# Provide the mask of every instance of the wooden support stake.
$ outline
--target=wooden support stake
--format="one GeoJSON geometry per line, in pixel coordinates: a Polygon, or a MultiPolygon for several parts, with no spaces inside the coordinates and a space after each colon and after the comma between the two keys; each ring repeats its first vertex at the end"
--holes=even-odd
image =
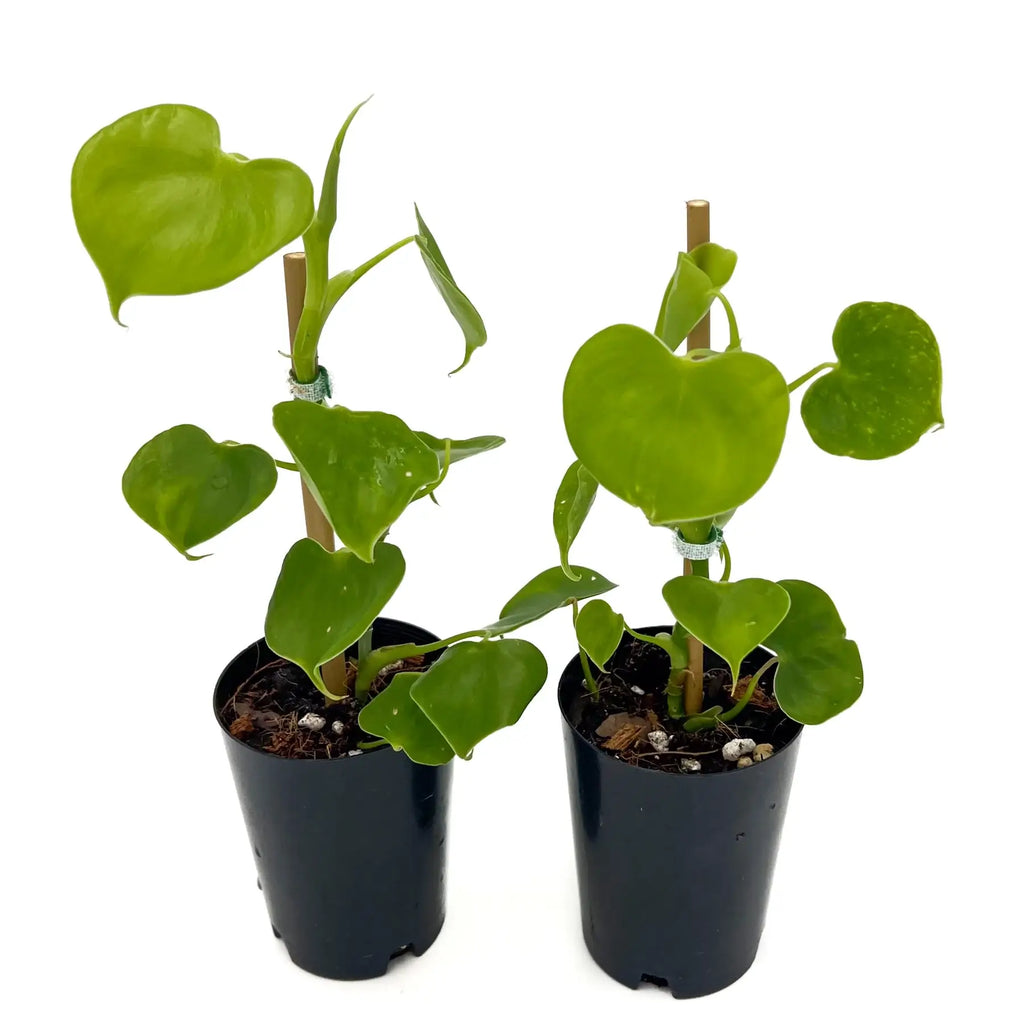
{"type": "MultiPolygon", "coordinates": [[[[306,284],[306,261],[304,252],[293,252],[284,255],[284,269],[290,348],[293,346],[304,303],[306,284]]],[[[307,536],[321,544],[327,551],[335,551],[335,538],[333,529],[303,480],[300,481],[307,536]]],[[[341,695],[347,692],[345,654],[320,667],[324,682],[331,693],[341,695]]]]}
{"type": "MultiPolygon", "coordinates": [[[[684,709],[687,714],[697,714],[703,707],[703,644],[691,635],[688,639],[689,672],[684,689],[684,709]]],[[[710,206],[707,200],[691,200],[686,203],[687,219],[687,252],[710,241],[710,206]]],[[[687,337],[687,351],[710,348],[710,314],[707,314],[687,337]]],[[[684,562],[684,574],[693,574],[693,565],[687,558],[684,562]]]]}

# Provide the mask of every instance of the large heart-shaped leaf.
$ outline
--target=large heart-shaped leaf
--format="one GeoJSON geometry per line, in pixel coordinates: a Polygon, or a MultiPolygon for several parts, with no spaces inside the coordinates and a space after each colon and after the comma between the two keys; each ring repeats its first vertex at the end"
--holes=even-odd
{"type": "Polygon", "coordinates": [[[569,564],[569,550],[594,502],[598,486],[597,480],[578,459],[568,469],[556,493],[553,512],[553,526],[560,553],[562,571],[572,579],[578,579],[572,575],[574,571],[569,564]]]}
{"type": "Polygon", "coordinates": [[[359,725],[367,733],[386,739],[396,751],[404,750],[409,759],[417,763],[436,766],[447,763],[454,755],[452,748],[411,697],[411,688],[420,678],[421,672],[400,672],[393,677],[385,689],[365,705],[358,716],[359,725]]]}
{"type": "Polygon", "coordinates": [[[774,685],[776,698],[783,711],[791,718],[804,724],[820,724],[852,705],[860,696],[863,686],[863,669],[857,644],[846,638],[846,629],[831,599],[818,587],[801,580],[783,580],[778,583],[790,594],[791,604],[786,617],[764,642],[779,655],[779,662],[774,685]]]}
{"type": "Polygon", "coordinates": [[[429,447],[434,451],[438,458],[439,465],[443,466],[445,457],[446,445],[446,440],[450,442],[450,452],[449,465],[499,447],[505,443],[505,439],[495,435],[484,435],[462,440],[440,439],[424,431],[416,431],[417,436],[429,447]]]}
{"type": "Polygon", "coordinates": [[[463,332],[466,346],[464,360],[452,373],[458,372],[468,363],[474,351],[486,343],[487,337],[486,328],[480,315],[468,298],[456,284],[436,241],[416,207],[418,231],[416,242],[431,279],[463,332]]]}
{"type": "Polygon", "coordinates": [[[709,518],[737,507],[754,495],[767,480],[777,460],[785,434],[789,405],[787,384],[775,366],[758,355],[734,350],[698,360],[675,356],[655,337],[637,326],[617,325],[597,333],[579,349],[569,369],[563,393],[563,412],[568,437],[577,456],[605,488],[643,510],[653,525],[669,525],[709,518]]]}
{"type": "Polygon", "coordinates": [[[678,622],[691,634],[729,663],[734,679],[738,678],[743,658],[768,637],[785,617],[790,606],[790,597],[783,587],[771,581],[755,578],[731,582],[719,582],[692,575],[673,578],[663,587],[663,595],[678,622]]]}
{"type": "Polygon", "coordinates": [[[716,295],[716,289],[710,277],[698,265],[690,253],[680,252],[678,256],[676,269],[666,288],[654,333],[673,352],[707,314],[716,295]]]}
{"type": "Polygon", "coordinates": [[[213,288],[234,280],[303,232],[313,217],[313,186],[301,168],[281,159],[248,160],[238,154],[221,151],[219,126],[210,114],[188,105],[164,104],[130,113],[97,133],[81,148],[72,171],[72,206],[80,237],[102,276],[115,320],[125,299],[134,295],[177,295],[213,288]]]}
{"type": "Polygon", "coordinates": [[[504,634],[543,617],[555,609],[569,605],[575,600],[581,600],[608,592],[616,586],[596,572],[580,566],[570,566],[577,578],[573,579],[566,576],[559,565],[544,571],[533,578],[510,599],[502,609],[499,620],[485,628],[490,636],[504,634]]]}
{"type": "Polygon", "coordinates": [[[265,627],[267,644],[276,653],[300,666],[320,690],[327,692],[318,669],[354,644],[372,623],[400,584],[405,572],[405,563],[400,549],[388,543],[379,544],[374,562],[366,563],[346,549],[328,552],[314,540],[304,538],[294,544],[285,557],[268,609],[265,627]]]}
{"type": "Polygon", "coordinates": [[[540,651],[530,643],[515,638],[456,644],[449,648],[411,687],[412,698],[459,756],[466,759],[483,738],[502,728],[516,723],[527,706],[543,685],[547,674],[547,663],[540,651]]]}
{"type": "Polygon", "coordinates": [[[580,646],[601,671],[605,671],[606,661],[616,650],[620,642],[624,628],[624,620],[622,615],[614,611],[607,602],[598,599],[589,601],[579,612],[575,625],[577,639],[580,646]]]}
{"type": "Polygon", "coordinates": [[[814,442],[828,453],[869,460],[894,456],[912,447],[924,433],[943,422],[941,407],[941,363],[937,343],[929,326],[908,307],[888,302],[863,302],[848,307],[839,317],[833,333],[833,345],[839,365],[810,384],[801,404],[801,415],[814,442]]]}
{"type": "Polygon", "coordinates": [[[181,553],[194,560],[187,550],[212,538],[259,506],[273,490],[278,477],[274,458],[256,446],[214,442],[206,432],[193,425],[178,425],[159,434],[140,448],[123,474],[122,489],[127,503],[138,516],[162,535],[181,553]]]}
{"type": "Polygon", "coordinates": [[[422,488],[439,480],[440,469],[436,453],[398,417],[380,412],[356,412],[340,406],[330,408],[314,403],[295,400],[274,406],[274,426],[291,453],[315,499],[343,543],[365,561],[372,561],[376,544],[422,488]]]}

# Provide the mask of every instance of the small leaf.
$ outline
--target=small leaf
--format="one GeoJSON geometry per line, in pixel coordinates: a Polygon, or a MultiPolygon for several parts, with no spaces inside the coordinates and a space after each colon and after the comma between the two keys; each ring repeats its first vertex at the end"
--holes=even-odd
{"type": "Polygon", "coordinates": [[[657,338],[637,326],[617,325],[597,333],[580,348],[570,366],[563,391],[563,410],[567,436],[577,456],[602,486],[644,512],[653,525],[674,525],[727,513],[752,497],[768,479],[780,454],[788,419],[789,395],[785,380],[773,364],[750,352],[732,351],[697,360],[674,356],[657,338]]]}
{"type": "Polygon", "coordinates": [[[790,597],[783,587],[771,581],[755,578],[723,583],[688,574],[671,580],[663,587],[663,596],[679,623],[706,646],[721,656],[729,665],[734,679],[738,679],[743,658],[760,644],[783,621],[790,606],[790,597]]]}
{"type": "Polygon", "coordinates": [[[159,434],[140,448],[129,464],[122,478],[122,490],[127,503],[138,516],[162,535],[181,553],[190,558],[189,549],[212,538],[257,508],[274,489],[278,477],[274,459],[259,447],[214,442],[206,432],[194,425],[179,425],[159,434]]]}
{"type": "Polygon", "coordinates": [[[417,244],[431,279],[463,332],[466,346],[464,360],[452,373],[457,372],[466,366],[475,350],[485,344],[487,338],[486,329],[480,315],[468,298],[455,283],[454,279],[435,240],[416,207],[415,209],[418,227],[417,244]]]}
{"type": "Polygon", "coordinates": [[[329,408],[315,403],[295,400],[274,406],[274,426],[292,455],[313,496],[343,543],[365,561],[372,561],[375,546],[420,490],[439,479],[440,469],[435,452],[398,417],[380,412],[356,412],[340,406],[329,408]]]}
{"type": "Polygon", "coordinates": [[[568,579],[560,567],[556,566],[537,575],[515,594],[503,608],[499,620],[486,628],[490,636],[506,633],[541,618],[557,608],[568,606],[574,600],[581,600],[608,592],[617,586],[595,572],[579,566],[570,567],[579,575],[577,580],[568,579]]]}
{"type": "Polygon", "coordinates": [[[553,512],[553,526],[560,553],[562,571],[572,579],[579,579],[572,576],[572,570],[569,564],[569,550],[594,502],[598,486],[597,480],[578,459],[568,469],[556,493],[553,512]]]}
{"type": "Polygon", "coordinates": [[[342,653],[357,640],[373,622],[400,584],[405,572],[405,563],[400,549],[388,543],[379,544],[374,562],[366,563],[346,549],[328,552],[314,540],[305,538],[295,543],[285,557],[268,609],[265,627],[267,644],[274,652],[300,666],[319,689],[326,692],[317,669],[342,653]]]}
{"type": "Polygon", "coordinates": [[[454,751],[411,697],[411,687],[422,677],[420,672],[400,672],[395,675],[384,690],[366,704],[360,712],[358,720],[360,728],[372,735],[386,739],[396,751],[404,750],[409,759],[416,763],[435,766],[447,763],[454,755],[454,751]]]}
{"type": "Polygon", "coordinates": [[[600,670],[605,671],[606,660],[616,651],[621,640],[624,627],[624,617],[612,609],[608,603],[602,600],[590,600],[579,612],[575,626],[578,643],[600,670]]]}
{"type": "Polygon", "coordinates": [[[733,251],[722,247],[712,242],[707,242],[696,247],[688,253],[690,258],[708,277],[716,290],[722,289],[732,277],[737,261],[737,254],[733,251]]]}
{"type": "Polygon", "coordinates": [[[478,743],[493,732],[517,722],[527,706],[543,685],[547,674],[547,663],[540,651],[530,643],[515,638],[456,644],[449,648],[411,687],[412,698],[459,756],[466,759],[478,743]]]}
{"type": "Polygon", "coordinates": [[[908,307],[886,302],[862,302],[846,308],[838,319],[832,337],[839,366],[815,380],[805,393],[800,412],[813,441],[828,453],[868,460],[887,458],[913,447],[924,433],[943,422],[941,407],[941,363],[937,343],[929,326],[908,307]]]}
{"type": "Polygon", "coordinates": [[[218,287],[240,276],[302,233],[313,218],[313,187],[307,175],[296,165],[277,159],[250,160],[221,150],[219,125],[210,114],[189,105],[165,104],[134,111],[98,132],[80,150],[72,171],[72,204],[79,235],[105,282],[112,314],[117,320],[122,303],[132,295],[179,295],[218,287]]]}
{"type": "Polygon", "coordinates": [[[715,298],[716,290],[710,278],[697,264],[689,253],[681,252],[678,256],[676,269],[666,289],[654,334],[672,351],[676,350],[708,312],[715,298]]]}
{"type": "Polygon", "coordinates": [[[438,458],[439,465],[443,465],[445,454],[445,441],[450,440],[450,463],[452,464],[499,447],[505,443],[505,439],[495,435],[484,435],[463,440],[440,439],[424,431],[416,431],[417,436],[429,447],[434,451],[438,458]]]}
{"type": "Polygon", "coordinates": [[[804,724],[820,724],[852,705],[860,696],[863,686],[863,669],[857,645],[846,637],[846,629],[832,601],[824,591],[809,583],[797,580],[783,580],[778,583],[791,597],[791,606],[785,618],[764,642],[779,655],[779,662],[774,684],[775,696],[782,710],[791,718],[804,724]]]}
{"type": "Polygon", "coordinates": [[[324,242],[328,239],[336,223],[337,213],[338,180],[341,151],[349,128],[357,113],[370,100],[368,98],[355,106],[346,119],[337,135],[326,165],[319,201],[314,223],[312,227],[324,242]]]}

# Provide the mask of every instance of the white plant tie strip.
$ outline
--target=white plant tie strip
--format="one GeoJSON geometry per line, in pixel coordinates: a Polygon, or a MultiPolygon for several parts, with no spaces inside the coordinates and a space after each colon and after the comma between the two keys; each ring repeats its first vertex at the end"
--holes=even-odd
{"type": "Polygon", "coordinates": [[[327,369],[321,364],[313,381],[306,383],[297,381],[294,375],[294,371],[289,371],[289,389],[293,397],[305,401],[313,402],[319,404],[332,396],[331,382],[327,369]]]}
{"type": "Polygon", "coordinates": [[[686,540],[677,529],[675,536],[675,546],[680,555],[691,561],[705,561],[717,554],[724,538],[723,531],[717,526],[712,526],[711,533],[707,542],[702,544],[692,543],[686,540]]]}

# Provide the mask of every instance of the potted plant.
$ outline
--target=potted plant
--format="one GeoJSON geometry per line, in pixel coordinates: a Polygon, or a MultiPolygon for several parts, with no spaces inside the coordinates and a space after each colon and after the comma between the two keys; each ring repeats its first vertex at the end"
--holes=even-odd
{"type": "Polygon", "coordinates": [[[311,180],[298,166],[276,158],[251,160],[221,151],[217,121],[196,107],[168,104],[135,111],[101,130],[82,146],[72,172],[72,204],[80,237],[104,279],[114,319],[131,295],[180,295],[216,287],[242,275],[301,234],[305,252],[284,257],[292,344],[289,400],[274,406],[272,423],[292,458],[283,461],[254,445],[215,440],[191,423],[172,427],[143,444],[123,474],[123,493],[130,507],[187,559],[200,560],[192,551],[259,507],[275,487],[279,470],[295,471],[302,479],[307,531],[286,553],[270,598],[263,637],[231,660],[214,689],[214,712],[220,724],[274,931],[299,967],[331,978],[362,978],[383,974],[391,957],[408,949],[419,955],[434,941],[443,922],[444,847],[452,757],[467,757],[483,737],[516,721],[546,678],[546,662],[536,646],[504,635],[572,600],[606,592],[613,584],[582,568],[569,580],[557,566],[529,581],[492,622],[445,639],[381,615],[406,571],[402,550],[387,537],[409,504],[434,494],[454,463],[498,447],[504,439],[489,434],[458,441],[411,429],[396,415],[329,405],[330,380],[318,357],[318,342],[332,308],[361,277],[398,249],[415,243],[436,286],[465,335],[464,365],[487,338],[481,317],[458,285],[417,208],[417,230],[352,270],[330,274],[327,254],[336,219],[340,152],[358,105],[336,136],[315,208],[311,180]]]}
{"type": "Polygon", "coordinates": [[[707,241],[707,203],[690,203],[690,251],[680,253],[653,332],[622,323],[600,331],[578,349],[566,376],[562,401],[566,431],[577,460],[566,474],[555,499],[554,526],[566,575],[575,575],[567,555],[600,486],[643,511],[651,524],[671,530],[685,563],[662,588],[671,622],[635,630],[602,598],[588,602],[574,616],[580,654],[567,667],[559,683],[585,941],[595,961],[616,980],[634,988],[644,979],[668,986],[676,997],[705,995],[731,983],[746,971],[756,954],[802,726],[822,723],[852,705],[862,690],[862,661],[830,597],[814,583],[798,580],[733,579],[722,528],[767,480],[781,452],[792,393],[812,380],[801,401],[801,417],[814,442],[827,453],[861,459],[883,459],[903,452],[942,420],[940,356],[930,327],[908,307],[886,302],[858,302],[840,313],[833,334],[834,357],[789,383],[769,360],[746,349],[724,290],[736,265],[736,253],[707,241]],[[716,300],[725,308],[730,336],[722,351],[711,349],[706,318],[716,300]],[[721,578],[710,579],[709,565],[716,554],[723,559],[721,578]]]}

